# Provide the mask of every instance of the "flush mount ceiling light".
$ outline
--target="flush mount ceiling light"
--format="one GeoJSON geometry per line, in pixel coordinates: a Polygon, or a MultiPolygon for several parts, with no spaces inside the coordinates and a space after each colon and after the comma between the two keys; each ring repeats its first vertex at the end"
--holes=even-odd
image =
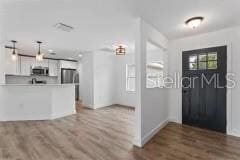
{"type": "Polygon", "coordinates": [[[118,45],[116,48],[115,53],[116,51],[116,55],[125,55],[126,53],[126,47],[123,45],[118,45]]]}
{"type": "Polygon", "coordinates": [[[15,44],[18,42],[14,40],[10,41],[13,43],[13,48],[12,46],[13,51],[12,52],[12,56],[11,56],[13,61],[16,61],[17,59],[17,55],[16,48],[15,44]]]}
{"type": "Polygon", "coordinates": [[[72,31],[72,30],[75,28],[71,26],[63,23],[58,23],[53,26],[58,29],[63,31],[68,32],[72,31]]]}
{"type": "Polygon", "coordinates": [[[185,23],[186,25],[193,29],[197,28],[202,22],[204,19],[204,17],[202,17],[198,16],[200,17],[195,17],[188,19],[185,23]]]}
{"type": "Polygon", "coordinates": [[[41,52],[41,48],[40,47],[42,46],[40,46],[42,42],[41,41],[37,41],[38,45],[39,49],[38,47],[38,52],[36,56],[36,60],[39,61],[43,61],[43,54],[41,52]]]}

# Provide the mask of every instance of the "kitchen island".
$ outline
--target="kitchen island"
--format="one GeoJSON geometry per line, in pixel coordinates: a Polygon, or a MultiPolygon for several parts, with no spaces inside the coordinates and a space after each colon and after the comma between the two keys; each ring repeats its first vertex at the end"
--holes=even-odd
{"type": "Polygon", "coordinates": [[[49,120],[71,115],[76,113],[75,106],[75,84],[43,84],[39,85],[39,84],[35,85],[27,84],[7,84],[5,85],[0,85],[0,93],[1,97],[0,102],[0,121],[38,120],[49,120]]]}

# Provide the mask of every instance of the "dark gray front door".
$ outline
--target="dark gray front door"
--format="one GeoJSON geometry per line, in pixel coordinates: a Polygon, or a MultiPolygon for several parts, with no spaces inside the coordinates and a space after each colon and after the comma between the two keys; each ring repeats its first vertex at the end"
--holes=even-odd
{"type": "Polygon", "coordinates": [[[186,124],[216,131],[226,133],[226,84],[227,62],[227,46],[218,47],[210,48],[188,51],[184,51],[182,55],[182,74],[183,78],[182,85],[182,116],[183,124],[186,124]]]}

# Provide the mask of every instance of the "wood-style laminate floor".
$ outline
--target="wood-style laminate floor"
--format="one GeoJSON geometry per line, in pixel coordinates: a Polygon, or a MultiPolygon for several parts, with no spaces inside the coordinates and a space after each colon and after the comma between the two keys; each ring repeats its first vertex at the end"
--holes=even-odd
{"type": "Polygon", "coordinates": [[[0,160],[211,160],[240,159],[240,139],[223,135],[218,133],[213,132],[172,123],[170,123],[162,130],[142,149],[137,148],[132,145],[134,130],[134,110],[128,108],[116,106],[95,110],[84,109],[77,106],[78,114],[51,121],[7,122],[0,123],[0,160]]]}

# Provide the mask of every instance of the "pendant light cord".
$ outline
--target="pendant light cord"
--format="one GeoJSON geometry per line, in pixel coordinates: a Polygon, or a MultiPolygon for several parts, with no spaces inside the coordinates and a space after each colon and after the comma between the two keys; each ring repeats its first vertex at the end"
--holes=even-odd
{"type": "Polygon", "coordinates": [[[16,49],[15,45],[17,41],[13,40],[11,41],[13,44],[13,55],[17,54],[16,53],[16,51],[15,51],[16,49]]]}
{"type": "Polygon", "coordinates": [[[15,54],[15,41],[13,44],[13,54],[15,54]]]}
{"type": "Polygon", "coordinates": [[[40,42],[39,45],[39,49],[38,53],[40,56],[40,42]]]}
{"type": "Polygon", "coordinates": [[[37,42],[39,45],[38,55],[41,55],[40,48],[40,46],[42,42],[41,41],[37,41],[37,42]]]}

